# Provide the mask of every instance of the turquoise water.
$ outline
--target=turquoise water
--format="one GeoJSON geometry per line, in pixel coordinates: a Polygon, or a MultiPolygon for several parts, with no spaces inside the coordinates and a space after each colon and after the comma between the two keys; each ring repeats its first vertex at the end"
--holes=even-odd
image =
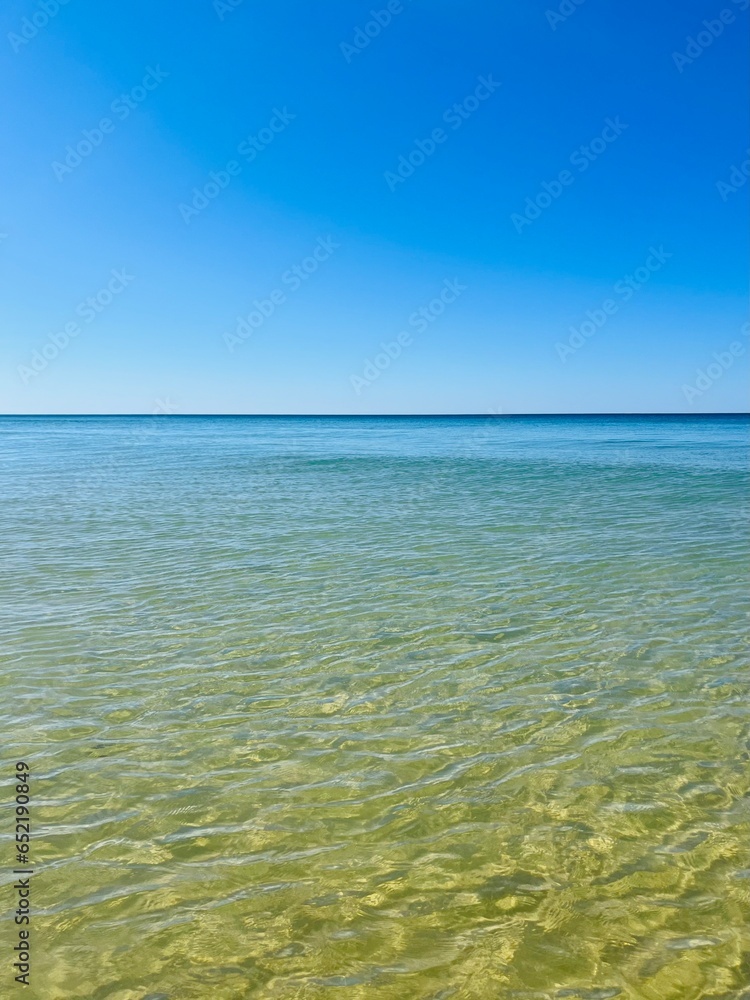
{"type": "MultiPolygon", "coordinates": [[[[6,794],[16,759],[32,766],[33,984],[23,995],[53,1000],[186,1000],[215,998],[401,1000],[750,998],[750,895],[748,602],[748,419],[742,418],[245,419],[245,418],[0,418],[0,517],[5,555],[1,718],[6,746],[6,794]]],[[[6,892],[13,856],[9,818],[0,830],[6,892]]],[[[3,943],[16,933],[5,908],[3,943]]]]}

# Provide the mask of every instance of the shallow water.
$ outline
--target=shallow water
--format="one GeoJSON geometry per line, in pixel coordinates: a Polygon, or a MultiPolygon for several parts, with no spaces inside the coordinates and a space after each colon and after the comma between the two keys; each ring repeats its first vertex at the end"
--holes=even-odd
{"type": "MultiPolygon", "coordinates": [[[[24,996],[95,1000],[289,1000],[464,1000],[547,998],[678,1000],[749,997],[750,755],[748,644],[748,420],[743,418],[223,419],[222,418],[0,418],[0,524],[5,552],[1,718],[6,746],[6,803],[15,760],[32,766],[33,986],[24,996]]],[[[5,893],[14,876],[9,820],[1,829],[5,893]]],[[[2,922],[4,942],[16,934],[6,907],[2,922]]]]}

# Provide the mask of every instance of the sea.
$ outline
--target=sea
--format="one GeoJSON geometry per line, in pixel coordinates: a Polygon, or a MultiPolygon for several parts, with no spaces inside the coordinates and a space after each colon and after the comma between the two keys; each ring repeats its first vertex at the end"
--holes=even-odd
{"type": "Polygon", "coordinates": [[[0,536],[4,553],[0,714],[5,751],[0,816],[0,881],[3,885],[1,994],[51,1000],[678,1000],[750,999],[750,756],[748,416],[564,416],[560,417],[0,417],[0,536]],[[28,927],[30,987],[14,982],[20,931],[28,927]]]}

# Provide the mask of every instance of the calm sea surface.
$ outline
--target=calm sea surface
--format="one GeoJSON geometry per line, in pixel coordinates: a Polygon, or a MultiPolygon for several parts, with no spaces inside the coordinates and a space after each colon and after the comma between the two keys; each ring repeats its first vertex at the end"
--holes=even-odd
{"type": "Polygon", "coordinates": [[[0,719],[5,741],[0,873],[4,894],[0,993],[50,1000],[453,1000],[680,1000],[750,998],[750,822],[750,674],[748,670],[748,420],[740,418],[243,419],[245,418],[0,418],[0,535],[4,552],[0,719]],[[13,984],[11,779],[17,759],[32,765],[32,988],[13,984]]]}

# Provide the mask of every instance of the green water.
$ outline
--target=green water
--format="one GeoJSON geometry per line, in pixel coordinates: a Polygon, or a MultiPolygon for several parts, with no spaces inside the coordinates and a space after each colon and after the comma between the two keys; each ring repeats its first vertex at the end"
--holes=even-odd
{"type": "Polygon", "coordinates": [[[0,515],[4,548],[2,718],[6,749],[0,872],[4,885],[0,993],[52,1000],[449,1000],[750,998],[750,898],[747,445],[747,419],[349,420],[7,418],[0,421],[0,515]],[[11,777],[16,760],[31,763],[33,986],[13,984],[11,777]]]}

